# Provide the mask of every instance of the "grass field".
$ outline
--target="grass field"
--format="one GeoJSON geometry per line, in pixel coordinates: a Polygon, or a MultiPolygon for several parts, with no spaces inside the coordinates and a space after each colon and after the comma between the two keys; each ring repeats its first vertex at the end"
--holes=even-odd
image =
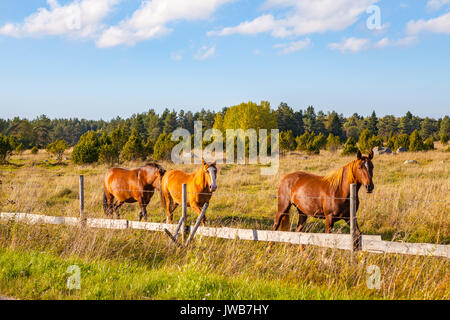
{"type": "MultiPolygon", "coordinates": [[[[173,298],[204,299],[340,299],[344,298],[383,299],[449,299],[448,259],[360,253],[354,263],[350,263],[350,252],[309,247],[301,254],[295,245],[277,245],[269,255],[265,244],[214,239],[201,239],[189,250],[174,249],[163,234],[137,231],[80,230],[76,228],[45,226],[29,226],[0,222],[0,294],[21,298],[96,299],[168,299],[173,298]],[[67,266],[78,264],[82,271],[82,290],[66,290],[67,266]],[[369,275],[366,268],[371,265],[377,265],[381,271],[381,289],[369,289],[366,283],[369,275]]],[[[450,155],[439,148],[434,152],[379,156],[374,159],[374,178],[375,190],[373,194],[360,193],[361,205],[357,215],[363,234],[380,234],[385,240],[450,244],[449,194],[450,183],[448,166],[450,155]],[[417,160],[418,164],[402,164],[407,159],[417,160]]],[[[86,211],[90,217],[102,217],[102,178],[107,168],[103,166],[76,166],[69,163],[58,165],[43,152],[37,155],[25,154],[13,157],[10,165],[0,166],[1,193],[0,197],[1,211],[35,213],[59,216],[78,216],[78,174],[85,174],[86,211]]],[[[276,196],[279,181],[284,174],[301,170],[323,175],[353,159],[324,152],[317,156],[290,155],[282,158],[278,175],[261,177],[259,165],[219,165],[218,190],[212,199],[207,213],[210,225],[265,229],[270,229],[276,209],[276,196]]],[[[165,222],[157,194],[149,206],[150,222],[165,222]]],[[[137,221],[138,211],[136,204],[124,206],[121,212],[123,218],[137,221]]],[[[324,221],[312,219],[307,226],[307,232],[324,232],[324,221]]],[[[335,232],[348,232],[347,226],[343,223],[335,225],[335,232]]],[[[189,171],[196,169],[195,165],[177,166],[189,171]]],[[[162,162],[166,169],[176,167],[168,162],[162,162]]],[[[126,163],[126,167],[138,167],[138,163],[126,163]]],[[[292,225],[296,224],[297,217],[293,214],[292,225]]],[[[195,218],[190,210],[190,224],[195,218]]],[[[177,209],[175,219],[182,213],[177,209]]]]}

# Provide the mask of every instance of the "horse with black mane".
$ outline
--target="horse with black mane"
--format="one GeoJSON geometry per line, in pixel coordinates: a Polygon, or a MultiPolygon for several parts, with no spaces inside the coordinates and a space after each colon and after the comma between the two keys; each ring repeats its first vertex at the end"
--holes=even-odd
{"type": "Polygon", "coordinates": [[[166,171],[163,167],[156,163],[148,163],[144,166],[136,169],[130,170],[122,168],[111,168],[106,174],[104,180],[104,198],[103,203],[104,211],[107,216],[113,216],[114,211],[118,219],[120,218],[119,209],[124,203],[133,203],[138,202],[140,207],[139,220],[143,219],[147,220],[147,212],[146,208],[155,192],[155,189],[159,191],[161,186],[161,180],[166,171]]]}
{"type": "MultiPolygon", "coordinates": [[[[331,233],[335,222],[339,220],[343,220],[350,224],[350,184],[357,184],[357,192],[363,185],[368,193],[372,193],[374,186],[372,179],[374,166],[372,165],[373,154],[372,150],[368,156],[363,156],[359,150],[357,153],[357,159],[347,164],[341,168],[325,176],[319,176],[304,172],[295,172],[284,176],[281,181],[278,193],[278,211],[274,223],[273,230],[289,231],[290,227],[290,222],[289,211],[292,205],[297,209],[299,216],[296,231],[301,232],[305,225],[308,217],[312,217],[325,219],[325,229],[326,233],[331,233]]],[[[356,207],[358,211],[359,199],[357,196],[356,207]]],[[[358,237],[360,234],[360,229],[356,225],[358,237]]]]}

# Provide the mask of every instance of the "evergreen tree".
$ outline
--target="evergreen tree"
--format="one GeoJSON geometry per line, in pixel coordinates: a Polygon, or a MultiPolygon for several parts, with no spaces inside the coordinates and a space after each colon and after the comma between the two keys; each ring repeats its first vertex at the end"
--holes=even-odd
{"type": "Polygon", "coordinates": [[[72,160],[77,164],[85,164],[97,162],[99,158],[99,150],[100,146],[99,139],[96,133],[92,131],[89,131],[82,135],[78,143],[74,148],[72,154],[72,160]]]}
{"type": "Polygon", "coordinates": [[[341,143],[340,140],[339,136],[335,136],[331,133],[330,133],[327,139],[327,143],[326,145],[328,150],[333,153],[337,152],[338,149],[341,143]]]}
{"type": "Polygon", "coordinates": [[[136,130],[137,129],[133,129],[129,138],[122,150],[122,157],[123,159],[128,161],[132,161],[140,159],[145,160],[146,157],[145,150],[143,143],[141,139],[136,130]]]}
{"type": "Polygon", "coordinates": [[[414,130],[410,137],[409,151],[413,152],[420,151],[424,149],[423,141],[418,131],[419,130],[414,130]]]}
{"type": "Polygon", "coordinates": [[[359,148],[362,152],[369,152],[372,148],[370,142],[371,137],[372,139],[372,135],[369,129],[365,129],[361,134],[358,140],[358,144],[359,148]]]}
{"type": "Polygon", "coordinates": [[[441,136],[440,141],[442,145],[446,145],[448,144],[448,140],[449,140],[447,135],[445,134],[447,133],[445,133],[441,134],[441,136]]]}
{"type": "Polygon", "coordinates": [[[358,149],[355,139],[354,139],[351,137],[349,137],[344,145],[342,155],[352,155],[357,153],[358,149]]]}
{"type": "Polygon", "coordinates": [[[296,144],[295,146],[295,142],[292,131],[290,130],[288,131],[282,131],[280,134],[279,147],[281,151],[290,151],[295,150],[296,144]]]}
{"type": "Polygon", "coordinates": [[[327,131],[334,136],[341,137],[343,136],[342,127],[342,125],[339,116],[336,112],[333,112],[329,113],[327,118],[326,127],[327,131]]]}
{"type": "Polygon", "coordinates": [[[374,110],[371,115],[368,119],[367,124],[367,128],[371,134],[372,135],[378,135],[378,119],[374,110]]]}
{"type": "Polygon", "coordinates": [[[396,151],[398,148],[403,148],[407,150],[409,149],[410,142],[409,137],[409,135],[405,134],[401,134],[397,136],[395,140],[395,147],[396,151]]]}

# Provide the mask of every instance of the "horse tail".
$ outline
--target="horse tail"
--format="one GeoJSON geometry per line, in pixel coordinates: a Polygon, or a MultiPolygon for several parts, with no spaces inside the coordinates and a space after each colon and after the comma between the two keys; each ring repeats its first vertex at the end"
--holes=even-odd
{"type": "Polygon", "coordinates": [[[103,207],[105,215],[108,215],[109,211],[109,207],[108,200],[106,194],[106,190],[104,190],[103,197],[103,207]]]}
{"type": "Polygon", "coordinates": [[[291,183],[288,181],[290,177],[286,176],[281,181],[278,193],[278,211],[275,217],[274,222],[273,230],[277,230],[288,231],[290,227],[290,215],[289,211],[292,205],[290,197],[290,187],[291,183]]]}
{"type": "Polygon", "coordinates": [[[161,206],[163,209],[165,213],[166,207],[166,201],[164,192],[163,188],[162,177],[161,179],[161,184],[159,189],[160,193],[160,198],[161,206]]]}

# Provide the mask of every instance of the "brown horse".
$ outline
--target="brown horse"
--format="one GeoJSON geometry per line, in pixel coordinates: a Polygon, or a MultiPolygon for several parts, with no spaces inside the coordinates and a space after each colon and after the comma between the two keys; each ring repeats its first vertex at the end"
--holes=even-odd
{"type": "MultiPolygon", "coordinates": [[[[170,170],[163,177],[161,185],[161,206],[166,210],[168,223],[172,223],[173,219],[173,212],[179,204],[182,204],[182,185],[187,183],[187,205],[194,209],[197,214],[200,215],[204,204],[210,201],[213,193],[217,189],[216,180],[217,171],[216,162],[209,164],[202,159],[202,166],[195,172],[190,174],[180,170],[170,170]]],[[[202,221],[204,223],[207,221],[205,216],[202,221]]]]}
{"type": "Polygon", "coordinates": [[[117,218],[120,218],[119,209],[124,203],[133,203],[138,202],[140,207],[139,220],[143,218],[147,221],[147,212],[146,208],[152,197],[156,189],[160,191],[161,180],[166,171],[159,165],[155,163],[149,163],[144,166],[133,170],[118,168],[113,168],[108,171],[104,179],[104,196],[103,205],[105,214],[110,217],[115,211],[117,218]]]}
{"type": "MultiPolygon", "coordinates": [[[[325,219],[325,227],[326,233],[331,233],[335,222],[339,220],[345,220],[349,225],[350,221],[350,185],[356,183],[358,192],[363,184],[367,192],[371,193],[375,187],[372,180],[373,172],[373,152],[371,151],[367,157],[362,155],[359,150],[357,154],[357,159],[324,177],[311,174],[304,172],[297,172],[289,174],[283,177],[281,181],[278,193],[278,212],[275,218],[273,230],[279,230],[287,231],[290,229],[289,216],[289,210],[293,204],[299,213],[299,217],[296,231],[301,232],[307,220],[308,216],[325,219]]],[[[359,208],[359,199],[357,198],[356,208],[359,208]]],[[[357,225],[357,235],[361,234],[357,225]]]]}

